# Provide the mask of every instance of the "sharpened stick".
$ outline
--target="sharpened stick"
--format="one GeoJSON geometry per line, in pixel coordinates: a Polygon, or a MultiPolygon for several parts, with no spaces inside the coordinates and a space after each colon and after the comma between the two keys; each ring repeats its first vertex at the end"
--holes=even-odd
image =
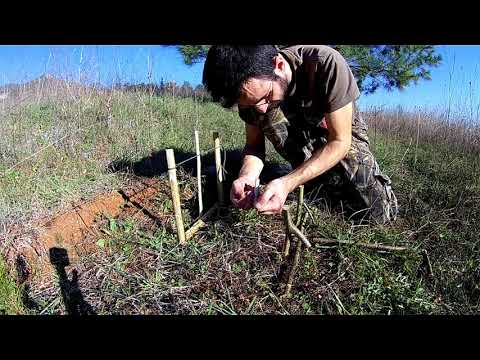
{"type": "Polygon", "coordinates": [[[300,241],[297,241],[297,246],[296,246],[294,258],[293,263],[288,276],[288,280],[286,286],[285,292],[282,296],[286,297],[290,296],[294,278],[296,270],[298,266],[301,253],[302,245],[304,244],[300,241]]]}
{"type": "Polygon", "coordinates": [[[201,160],[200,153],[199,138],[199,134],[197,130],[195,130],[195,147],[197,159],[197,178],[198,198],[199,212],[199,216],[201,216],[203,212],[203,200],[202,193],[201,172],[201,160]]]}
{"type": "Polygon", "coordinates": [[[218,209],[218,203],[216,203],[197,220],[186,232],[185,234],[186,238],[187,241],[191,239],[198,231],[207,225],[206,220],[214,211],[218,209]]]}
{"type": "Polygon", "coordinates": [[[223,174],[221,162],[220,141],[219,135],[218,131],[213,133],[214,145],[216,170],[217,178],[217,188],[218,200],[221,204],[222,203],[224,202],[223,185],[223,174]]]}
{"type": "Polygon", "coordinates": [[[289,218],[288,207],[284,206],[283,210],[282,211],[285,227],[285,241],[283,251],[283,255],[285,259],[289,256],[289,252],[291,243],[291,240],[289,218]]]}
{"type": "Polygon", "coordinates": [[[167,149],[166,152],[168,171],[174,209],[178,238],[181,245],[185,245],[186,243],[185,233],[183,219],[181,209],[180,197],[179,190],[176,173],[176,167],[174,153],[173,149],[167,149]]]}
{"type": "Polygon", "coordinates": [[[301,220],[302,211],[304,200],[304,185],[300,185],[299,188],[299,196],[297,205],[296,224],[297,228],[300,224],[301,220]]]}

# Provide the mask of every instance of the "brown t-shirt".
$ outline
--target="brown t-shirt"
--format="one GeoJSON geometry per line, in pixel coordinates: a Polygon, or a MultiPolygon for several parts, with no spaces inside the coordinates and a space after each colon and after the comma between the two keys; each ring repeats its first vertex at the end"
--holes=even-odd
{"type": "Polygon", "coordinates": [[[312,95],[315,95],[314,102],[319,102],[318,106],[318,110],[325,113],[330,113],[336,111],[350,102],[355,101],[360,95],[360,93],[352,72],[346,61],[340,53],[330,47],[321,45],[298,45],[281,49],[280,52],[287,60],[291,66],[292,70],[292,81],[290,85],[288,96],[293,97],[307,98],[312,95]],[[315,71],[315,88],[311,94],[308,78],[311,71],[315,71]]]}
{"type": "MultiPolygon", "coordinates": [[[[241,109],[238,114],[247,123],[259,126],[280,154],[295,167],[308,159],[314,150],[325,144],[328,133],[324,119],[325,114],[333,112],[356,100],[361,95],[351,70],[343,56],[331,47],[320,45],[297,45],[281,49],[280,53],[284,56],[290,65],[292,72],[292,77],[284,100],[279,108],[273,109],[265,114],[260,114],[253,109],[241,109]]],[[[352,127],[353,140],[357,139],[368,142],[366,135],[366,127],[355,106],[352,127]]]]}

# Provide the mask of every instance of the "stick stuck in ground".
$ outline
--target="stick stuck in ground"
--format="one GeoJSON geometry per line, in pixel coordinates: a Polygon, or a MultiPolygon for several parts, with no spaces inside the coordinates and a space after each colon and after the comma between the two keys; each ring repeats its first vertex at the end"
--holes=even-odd
{"type": "Polygon", "coordinates": [[[199,214],[200,217],[203,213],[203,200],[202,193],[201,172],[201,158],[200,153],[199,138],[199,134],[197,130],[196,129],[194,133],[195,139],[195,147],[197,159],[197,180],[198,194],[199,214]]]}
{"type": "Polygon", "coordinates": [[[300,226],[301,220],[302,210],[304,202],[304,185],[300,185],[299,187],[299,191],[297,207],[296,221],[296,225],[297,227],[300,226]]]}
{"type": "Polygon", "coordinates": [[[220,203],[224,203],[223,188],[223,174],[221,162],[220,141],[219,135],[218,131],[213,133],[214,145],[216,170],[217,182],[217,186],[218,200],[220,203]]]}
{"type": "Polygon", "coordinates": [[[178,238],[181,245],[187,244],[186,243],[185,233],[183,219],[181,209],[180,197],[178,183],[176,173],[176,167],[174,153],[173,149],[167,149],[166,152],[168,171],[174,209],[178,238]]]}

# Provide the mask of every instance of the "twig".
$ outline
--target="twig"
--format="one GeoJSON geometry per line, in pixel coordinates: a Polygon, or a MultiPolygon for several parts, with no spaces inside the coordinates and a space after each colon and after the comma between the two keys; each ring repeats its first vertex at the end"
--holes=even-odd
{"type": "Polygon", "coordinates": [[[303,205],[307,211],[308,214],[312,220],[312,221],[316,226],[317,224],[316,219],[314,217],[311,211],[305,202],[303,205]]]}
{"type": "Polygon", "coordinates": [[[286,234],[284,246],[283,250],[283,254],[284,258],[287,258],[289,255],[290,248],[291,242],[290,237],[290,233],[288,230],[288,226],[286,223],[286,234]]]}
{"type": "Polygon", "coordinates": [[[185,236],[187,241],[193,237],[198,231],[207,225],[205,221],[214,211],[218,209],[219,203],[216,203],[206,212],[186,231],[185,236]]]}
{"type": "Polygon", "coordinates": [[[285,224],[287,225],[287,235],[288,233],[292,233],[294,234],[305,244],[307,248],[311,248],[311,244],[310,243],[306,237],[295,225],[292,220],[291,217],[288,206],[284,206],[282,212],[284,219],[285,224]]]}
{"type": "Polygon", "coordinates": [[[299,187],[299,191],[297,207],[296,221],[296,225],[297,227],[299,226],[301,221],[302,209],[304,201],[304,185],[300,185],[299,187]]]}
{"type": "Polygon", "coordinates": [[[294,278],[295,273],[298,266],[302,248],[303,243],[301,241],[297,241],[297,246],[296,246],[294,258],[292,266],[289,273],[288,280],[286,286],[285,292],[282,297],[286,297],[290,296],[294,278]]]}
{"type": "Polygon", "coordinates": [[[412,138],[410,138],[410,140],[409,145],[408,145],[406,150],[402,157],[401,161],[400,159],[400,164],[402,164],[405,157],[409,150],[412,143],[412,138]]]}
{"type": "Polygon", "coordinates": [[[423,258],[427,265],[427,269],[429,274],[432,279],[434,279],[434,275],[433,270],[428,253],[426,249],[425,248],[422,252],[423,258]]]}
{"type": "Polygon", "coordinates": [[[401,247],[379,244],[374,244],[364,243],[346,240],[329,239],[321,238],[313,238],[311,242],[327,245],[338,245],[342,244],[349,245],[354,245],[363,247],[375,250],[387,251],[398,252],[406,251],[409,249],[406,247],[401,247]]]}

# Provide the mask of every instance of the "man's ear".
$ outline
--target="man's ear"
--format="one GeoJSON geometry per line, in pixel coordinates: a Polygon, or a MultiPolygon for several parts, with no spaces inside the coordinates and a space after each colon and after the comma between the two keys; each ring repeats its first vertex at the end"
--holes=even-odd
{"type": "Polygon", "coordinates": [[[285,71],[285,61],[282,56],[278,55],[273,58],[274,68],[274,70],[275,74],[279,75],[285,71]]]}

